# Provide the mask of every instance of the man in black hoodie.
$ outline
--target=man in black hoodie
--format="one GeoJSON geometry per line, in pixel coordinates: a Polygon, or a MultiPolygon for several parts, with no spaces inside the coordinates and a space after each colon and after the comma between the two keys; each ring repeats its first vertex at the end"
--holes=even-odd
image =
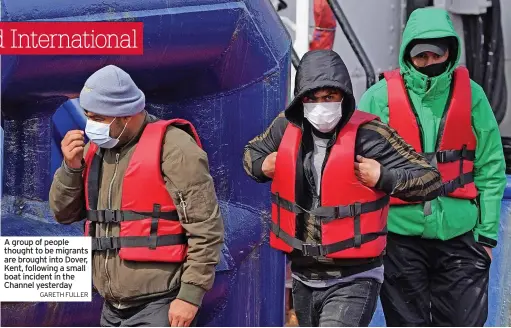
{"type": "Polygon", "coordinates": [[[400,138],[394,130],[379,121],[375,116],[356,110],[351,81],[346,67],[339,55],[331,50],[310,51],[303,57],[297,71],[295,97],[286,110],[277,117],[266,131],[249,142],[244,151],[244,167],[248,175],[258,182],[272,181],[272,215],[270,245],[288,254],[292,267],[294,305],[300,326],[368,326],[374,313],[383,277],[382,257],[386,243],[386,224],[389,195],[408,201],[431,200],[441,193],[442,183],[439,172],[400,138]]]}

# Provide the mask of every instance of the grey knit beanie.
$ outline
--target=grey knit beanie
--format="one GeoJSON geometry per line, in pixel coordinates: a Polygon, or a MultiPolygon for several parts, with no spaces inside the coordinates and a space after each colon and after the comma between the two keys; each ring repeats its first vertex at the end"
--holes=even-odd
{"type": "Polygon", "coordinates": [[[129,75],[124,71],[118,67],[113,65],[109,65],[97,71],[88,78],[80,94],[80,106],[86,110],[96,114],[114,117],[122,117],[131,116],[141,112],[145,107],[145,95],[136,85],[129,75]]]}

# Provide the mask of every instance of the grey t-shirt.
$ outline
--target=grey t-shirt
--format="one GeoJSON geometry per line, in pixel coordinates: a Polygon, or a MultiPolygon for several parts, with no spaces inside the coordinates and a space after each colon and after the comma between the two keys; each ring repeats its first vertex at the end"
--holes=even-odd
{"type": "Polygon", "coordinates": [[[329,140],[322,138],[318,137],[314,134],[312,134],[313,138],[314,146],[312,157],[313,175],[316,186],[316,191],[318,195],[320,194],[321,184],[321,175],[322,167],[326,154],[327,145],[329,140]]]}

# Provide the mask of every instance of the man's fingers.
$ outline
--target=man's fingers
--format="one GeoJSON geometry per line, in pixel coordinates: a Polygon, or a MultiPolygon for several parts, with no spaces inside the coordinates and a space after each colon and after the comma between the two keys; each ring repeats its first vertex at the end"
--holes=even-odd
{"type": "Polygon", "coordinates": [[[172,315],[171,313],[171,317],[172,319],[170,323],[171,325],[171,327],[188,327],[191,321],[188,321],[184,319],[181,315],[172,315]]]}
{"type": "Polygon", "coordinates": [[[64,139],[78,136],[82,136],[82,137],[84,136],[84,132],[80,130],[72,130],[68,132],[67,132],[64,138],[64,139]]]}
{"type": "Polygon", "coordinates": [[[363,163],[359,163],[355,162],[355,171],[366,172],[368,167],[367,168],[367,164],[363,163]]]}
{"type": "Polygon", "coordinates": [[[82,140],[83,142],[84,138],[83,135],[78,133],[77,133],[66,136],[64,139],[63,138],[61,145],[65,147],[66,146],[67,146],[73,142],[77,140],[82,140]]]}
{"type": "Polygon", "coordinates": [[[181,317],[179,317],[178,320],[177,327],[184,327],[185,325],[184,326],[185,320],[181,317]]]}
{"type": "Polygon", "coordinates": [[[79,134],[84,135],[84,131],[80,130],[71,130],[67,132],[66,135],[79,134]]]}
{"type": "Polygon", "coordinates": [[[78,147],[74,148],[74,149],[70,151],[70,155],[72,159],[73,158],[80,152],[84,150],[84,147],[78,147]]]}
{"type": "Polygon", "coordinates": [[[178,327],[178,320],[175,315],[171,315],[171,321],[170,323],[171,327],[178,327]]]}
{"type": "Polygon", "coordinates": [[[75,140],[68,145],[67,147],[70,151],[77,147],[81,147],[85,146],[83,139],[79,139],[81,140],[75,140]]]}
{"type": "Polygon", "coordinates": [[[376,161],[375,160],[363,157],[359,155],[358,154],[356,158],[358,162],[362,163],[373,164],[371,163],[376,161]]]}

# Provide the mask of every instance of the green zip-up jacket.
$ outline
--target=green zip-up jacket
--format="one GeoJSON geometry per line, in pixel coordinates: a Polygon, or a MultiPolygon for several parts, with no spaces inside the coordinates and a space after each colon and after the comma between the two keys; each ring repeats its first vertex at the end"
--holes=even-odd
{"type": "MultiPolygon", "coordinates": [[[[476,155],[474,163],[474,181],[479,193],[478,202],[447,197],[440,197],[432,201],[432,215],[424,216],[423,204],[400,206],[392,206],[389,213],[388,231],[403,235],[418,236],[429,239],[448,240],[472,230],[477,241],[482,244],[492,247],[496,247],[502,196],[506,185],[505,163],[498,124],[482,87],[471,80],[472,112],[472,127],[477,140],[476,155]]],[[[451,19],[445,10],[438,8],[422,8],[414,11],[407,22],[403,35],[399,58],[399,64],[410,98],[417,113],[419,124],[422,128],[424,152],[434,152],[440,123],[449,95],[449,90],[453,75],[454,68],[458,66],[461,53],[461,44],[460,39],[453,27],[451,19]],[[446,72],[436,77],[431,78],[417,71],[406,58],[405,53],[408,44],[415,39],[441,38],[444,37],[455,37],[458,45],[455,59],[446,72]]],[[[359,104],[359,109],[379,116],[387,124],[389,119],[387,86],[386,79],[382,79],[365,92],[359,104]]]]}

